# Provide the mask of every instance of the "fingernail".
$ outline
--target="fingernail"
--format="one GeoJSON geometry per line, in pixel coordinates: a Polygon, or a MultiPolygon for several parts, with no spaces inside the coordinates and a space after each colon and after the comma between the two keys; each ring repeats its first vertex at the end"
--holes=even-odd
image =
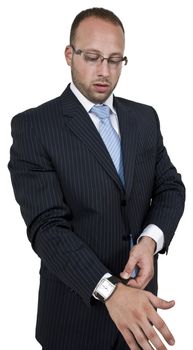
{"type": "Polygon", "coordinates": [[[175,340],[174,339],[170,339],[169,343],[170,345],[174,345],[175,344],[175,340]]]}
{"type": "Polygon", "coordinates": [[[122,274],[121,272],[121,277],[124,279],[128,279],[129,278],[129,274],[127,272],[123,272],[122,274]]]}

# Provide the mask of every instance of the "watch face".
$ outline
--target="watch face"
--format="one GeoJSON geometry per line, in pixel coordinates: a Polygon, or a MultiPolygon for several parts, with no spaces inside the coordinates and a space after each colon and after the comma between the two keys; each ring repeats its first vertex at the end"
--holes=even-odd
{"type": "Polygon", "coordinates": [[[106,279],[104,280],[103,280],[101,284],[97,287],[97,292],[105,299],[106,299],[111,295],[114,290],[116,286],[111,283],[111,282],[106,279]]]}

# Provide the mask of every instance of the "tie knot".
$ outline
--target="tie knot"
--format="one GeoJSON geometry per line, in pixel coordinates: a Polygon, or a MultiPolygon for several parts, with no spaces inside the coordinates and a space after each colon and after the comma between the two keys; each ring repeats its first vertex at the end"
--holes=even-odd
{"type": "Polygon", "coordinates": [[[103,119],[110,118],[110,108],[106,105],[102,104],[104,105],[95,105],[92,107],[90,111],[95,114],[98,118],[102,120],[103,119]]]}

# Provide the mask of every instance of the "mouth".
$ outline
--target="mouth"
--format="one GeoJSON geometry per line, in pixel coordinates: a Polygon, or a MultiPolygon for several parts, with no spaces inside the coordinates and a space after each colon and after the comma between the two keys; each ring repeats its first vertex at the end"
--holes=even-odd
{"type": "Polygon", "coordinates": [[[93,85],[96,92],[102,93],[106,92],[109,88],[110,85],[106,83],[97,83],[93,84],[93,85]]]}

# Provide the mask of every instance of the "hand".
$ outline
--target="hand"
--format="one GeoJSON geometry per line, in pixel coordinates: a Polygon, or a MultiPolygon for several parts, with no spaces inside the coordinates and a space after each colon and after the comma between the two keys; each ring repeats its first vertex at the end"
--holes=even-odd
{"type": "Polygon", "coordinates": [[[138,289],[132,288],[119,283],[113,295],[105,303],[111,318],[124,338],[131,350],[140,350],[141,348],[145,350],[153,350],[152,344],[156,350],[167,350],[167,349],[155,330],[155,327],[170,345],[174,345],[175,341],[173,336],[165,323],[158,314],[154,308],[169,309],[173,307],[175,303],[174,301],[167,302],[153,295],[152,293],[138,289]]]}
{"type": "Polygon", "coordinates": [[[135,279],[130,280],[127,285],[137,288],[144,289],[151,279],[153,278],[154,273],[153,254],[154,256],[155,246],[156,244],[154,240],[149,237],[144,236],[146,237],[142,237],[138,244],[136,245],[131,249],[128,261],[124,269],[124,271],[120,273],[120,276],[125,279],[128,279],[130,276],[135,267],[137,266],[139,270],[137,275],[135,279]]]}

